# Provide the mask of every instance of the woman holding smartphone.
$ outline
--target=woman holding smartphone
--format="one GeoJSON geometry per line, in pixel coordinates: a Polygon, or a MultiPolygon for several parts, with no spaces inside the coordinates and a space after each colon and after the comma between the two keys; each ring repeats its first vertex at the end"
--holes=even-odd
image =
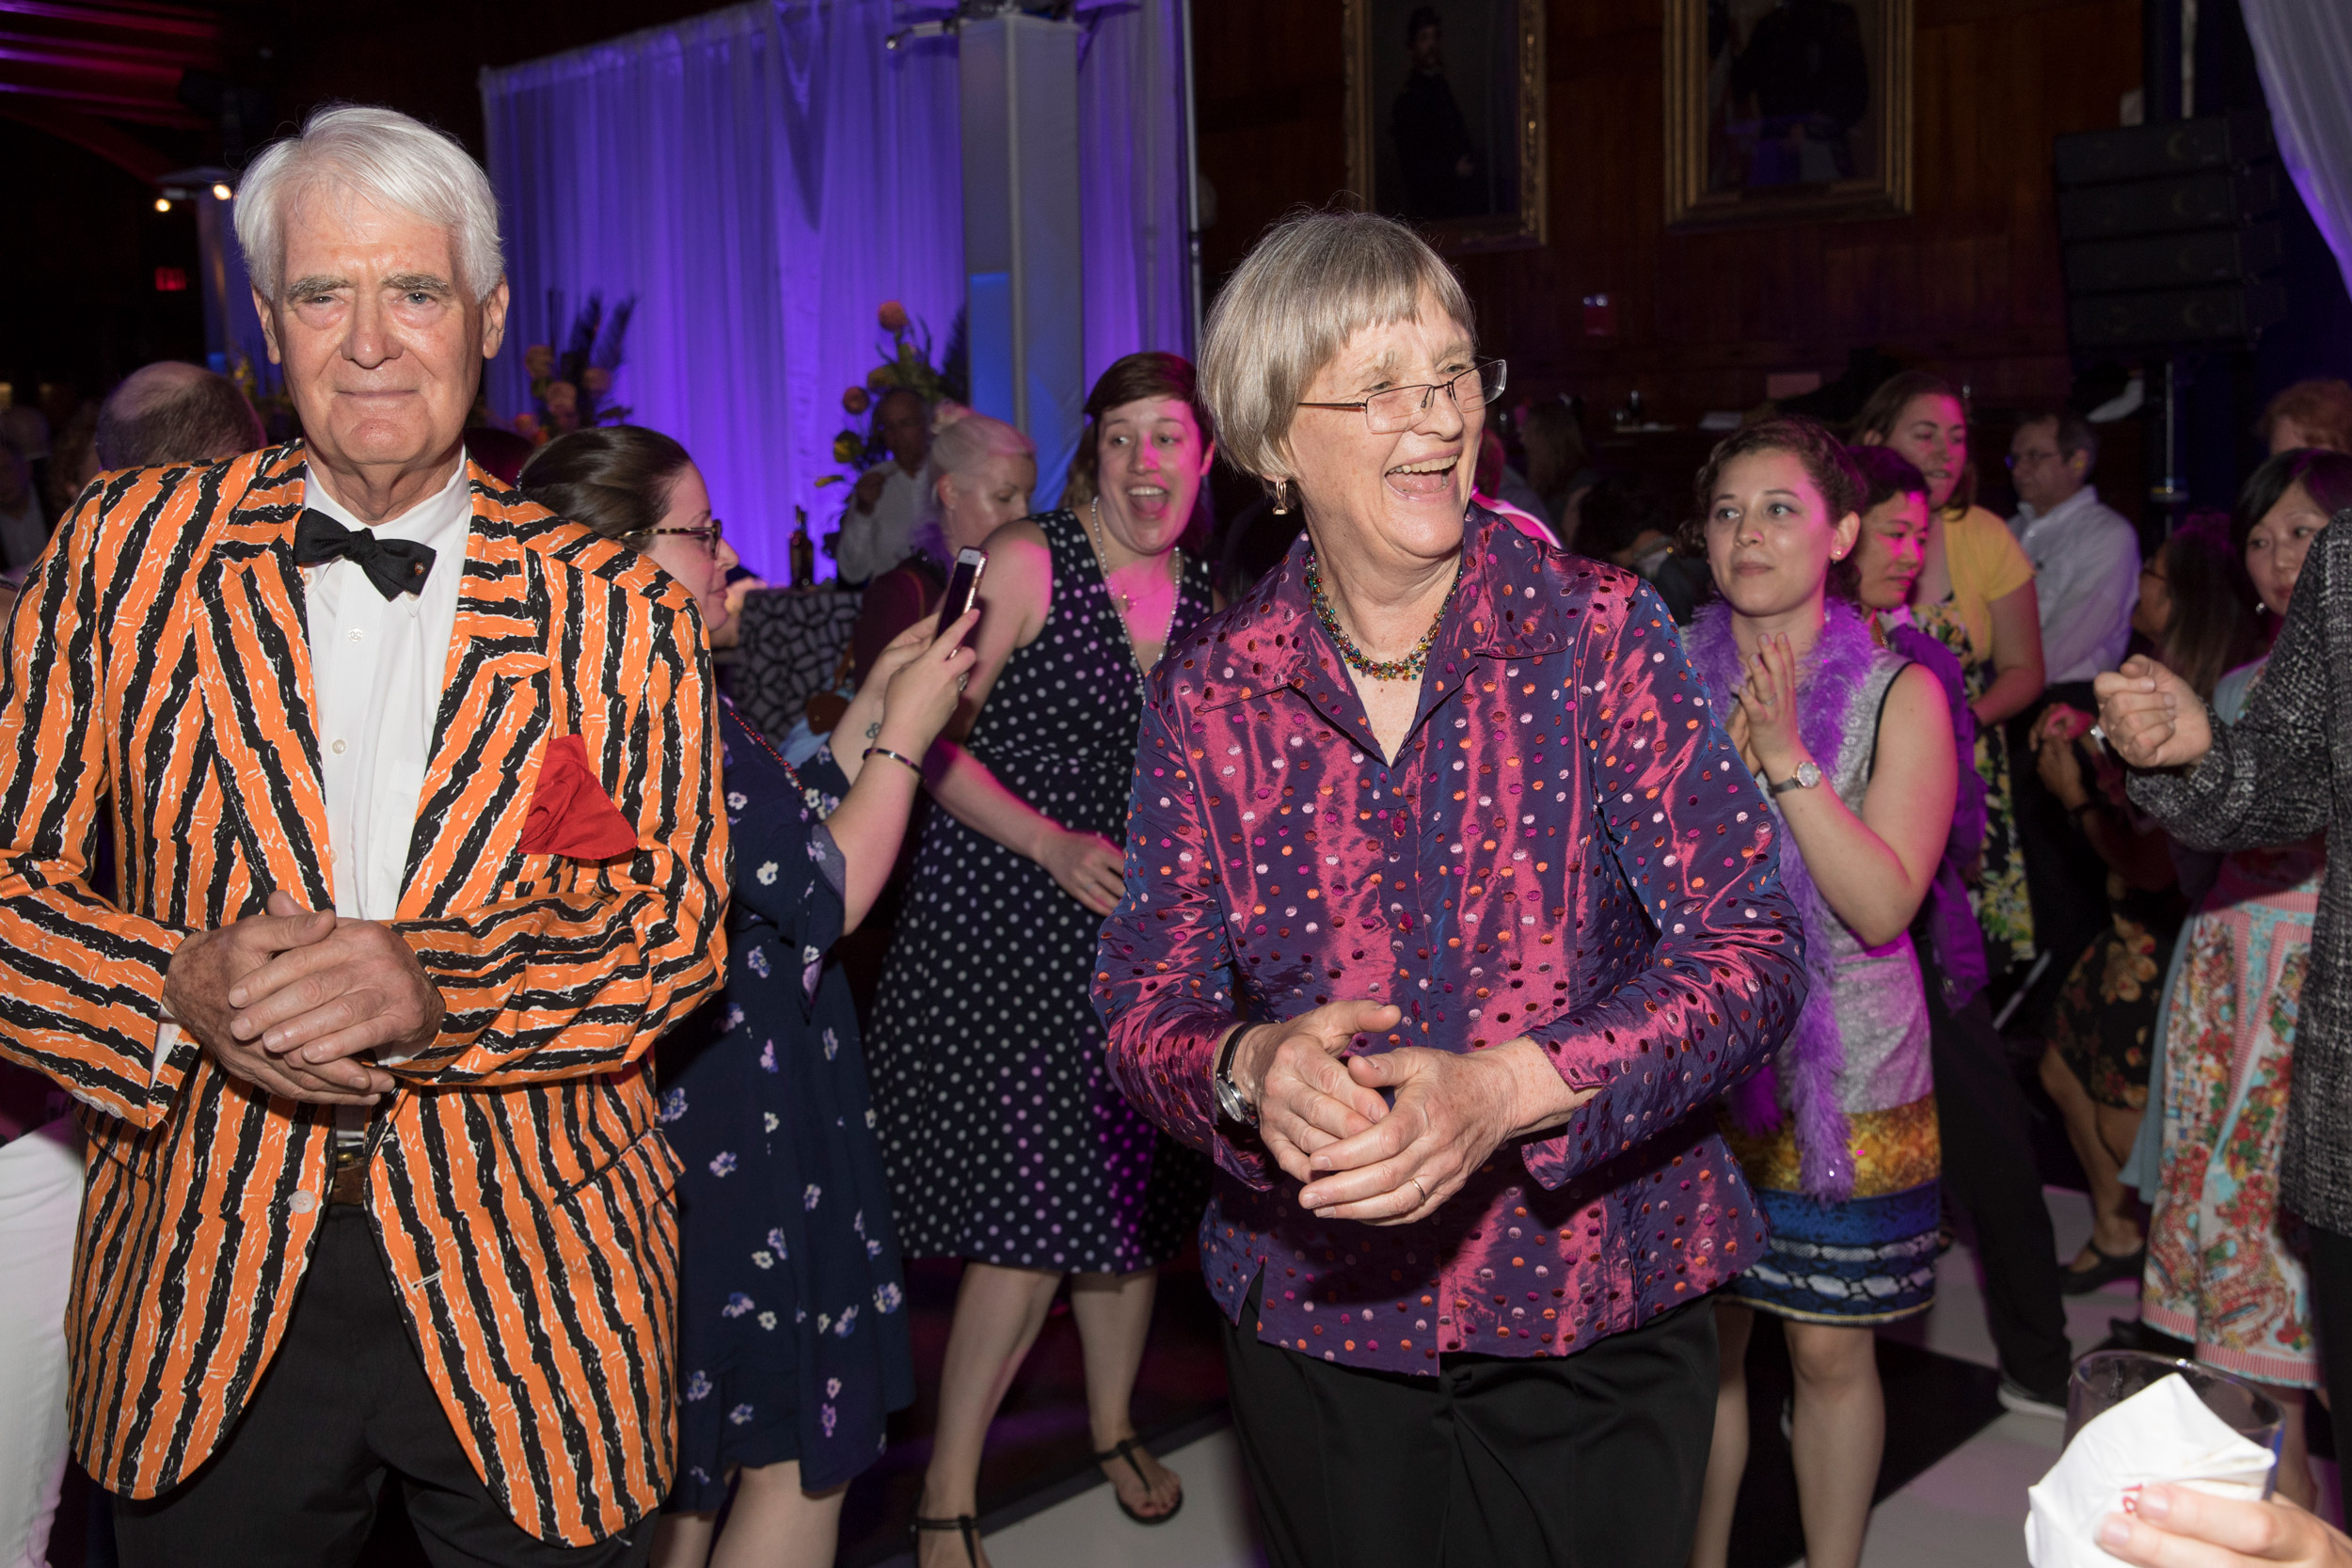
{"type": "Polygon", "coordinates": [[[1178,1481],[1136,1443],[1128,1406],[1152,1312],[1156,1268],[1187,1244],[1204,1190],[1195,1171],[1122,1097],[1105,1071],[1104,1033],[1089,997],[1097,931],[1122,891],[1120,838],[1136,761],[1145,673],[1213,609],[1205,562],[1178,548],[1214,451],[1187,360],[1153,352],[1118,360],[1093,388],[1068,508],[1007,524],[990,536],[971,688],[927,766],[936,801],[874,1011],[875,1085],[898,1228],[908,1256],[966,1259],[941,1384],[939,1425],[917,1520],[918,1563],[979,1565],[976,1484],[988,1423],[1043,1323],[1064,1275],[1085,1352],[1093,1444],[1129,1515],[1149,1524],[1170,1517],[1183,1498],[1178,1481]]]}
{"type": "MultiPolygon", "coordinates": [[[[723,784],[733,854],[726,989],[657,1047],[663,1131],[679,1157],[678,1463],[654,1552],[658,1568],[700,1568],[712,1555],[719,1511],[733,1497],[721,1560],[806,1565],[834,1561],[843,1490],[881,1452],[885,1412],[912,1402],[914,1378],[901,1287],[848,988],[826,950],[865,917],[891,866],[920,782],[914,765],[946,721],[971,665],[968,617],[937,637],[927,620],[891,642],[850,706],[848,734],[878,736],[835,759],[825,750],[797,770],[728,705],[721,706],[723,784]]],[[[728,632],[727,571],[736,563],[697,468],[675,440],[638,426],[610,426],[565,434],[534,454],[518,483],[530,499],[644,553],[693,593],[714,641],[728,632]]]]}

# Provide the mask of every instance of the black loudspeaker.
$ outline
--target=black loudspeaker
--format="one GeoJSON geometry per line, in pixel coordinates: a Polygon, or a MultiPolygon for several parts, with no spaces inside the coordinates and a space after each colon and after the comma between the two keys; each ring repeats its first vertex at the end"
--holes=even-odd
{"type": "Polygon", "coordinates": [[[2223,170],[2060,190],[2058,214],[2061,240],[2071,242],[2232,226],[2274,213],[2280,199],[2280,172],[2276,163],[2236,170],[2223,170]]]}
{"type": "Polygon", "coordinates": [[[2286,317],[2285,287],[2272,280],[2255,279],[2242,283],[2198,289],[2160,291],[2084,297],[2069,301],[2069,335],[2076,348],[2111,350],[2156,346],[2248,343],[2286,317]]]}
{"type": "Polygon", "coordinates": [[[2236,113],[2058,137],[2055,149],[2056,179],[2061,187],[2130,181],[2250,165],[2276,156],[2276,143],[2266,116],[2253,110],[2236,113]]]}
{"type": "Polygon", "coordinates": [[[2284,316],[2284,291],[2265,278],[2281,261],[2280,228],[2265,220],[2284,199],[2284,182],[2268,119],[2258,111],[2058,137],[2054,159],[2069,306],[2069,336],[2076,349],[2100,352],[2249,342],[2284,316]]]}
{"type": "Polygon", "coordinates": [[[2265,274],[2279,265],[2281,258],[2281,230],[2276,222],[2262,222],[2241,229],[2196,231],[2069,245],[2065,248],[2065,277],[2070,294],[2082,295],[2233,282],[2265,274]]]}

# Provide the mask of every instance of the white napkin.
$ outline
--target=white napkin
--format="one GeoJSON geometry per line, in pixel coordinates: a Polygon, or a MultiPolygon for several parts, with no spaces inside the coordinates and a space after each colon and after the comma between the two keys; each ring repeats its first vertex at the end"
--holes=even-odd
{"type": "Polygon", "coordinates": [[[2087,1423],[2041,1482],[2030,1489],[2026,1541],[2032,1568],[2093,1568],[2121,1561],[2097,1544],[2097,1529],[2106,1515],[2122,1512],[2126,1495],[2150,1482],[2181,1483],[2219,1496],[2260,1500],[2274,1459],[2270,1450],[2243,1437],[2208,1408],[2181,1375],[2174,1372],[2087,1423]]]}

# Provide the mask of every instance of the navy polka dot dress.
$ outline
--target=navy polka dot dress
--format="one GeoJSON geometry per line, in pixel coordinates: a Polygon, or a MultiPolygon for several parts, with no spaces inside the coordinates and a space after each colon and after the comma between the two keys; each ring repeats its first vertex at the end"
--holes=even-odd
{"type": "MultiPolygon", "coordinates": [[[[876,1004],[870,1046],[894,1212],[908,1257],[959,1257],[1011,1267],[1120,1274],[1159,1265],[1189,1244],[1206,1203],[1206,1173],[1198,1157],[1166,1138],[1121,1096],[1105,1070],[1105,1037],[1089,990],[1101,922],[1037,863],[936,811],[930,816],[876,1004]]],[[[1122,845],[1143,702],[1143,679],[1079,516],[1063,510],[1036,517],[1050,546],[1054,584],[1046,623],[1035,641],[1009,656],[965,744],[1008,789],[1062,826],[1122,845]]],[[[1170,646],[1209,616],[1213,602],[1204,563],[1187,558],[1168,641],[1170,646]]]]}
{"type": "Polygon", "coordinates": [[[663,1129],[680,1158],[679,1468],[668,1508],[706,1513],[725,1502],[731,1469],[799,1460],[803,1487],[818,1491],[851,1480],[882,1451],[885,1413],[912,1403],[914,1385],[903,1291],[852,1001],[844,976],[824,956],[843,927],[842,856],[820,823],[847,784],[823,751],[797,774],[730,705],[722,705],[723,767],[733,854],[727,985],[718,997],[659,1043],[657,1061],[663,1129]]]}

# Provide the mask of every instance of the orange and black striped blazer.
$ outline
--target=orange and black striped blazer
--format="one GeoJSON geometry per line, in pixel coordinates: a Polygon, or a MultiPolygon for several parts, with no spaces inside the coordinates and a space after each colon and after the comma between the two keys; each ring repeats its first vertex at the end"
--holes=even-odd
{"type": "MultiPolygon", "coordinates": [[[[643,1053],[723,976],[726,841],[707,642],[688,594],[639,555],[529,502],[474,467],[473,516],[445,687],[396,925],[447,1001],[439,1040],[400,1065],[370,1165],[366,1204],[428,1372],[461,1444],[516,1520],[537,1538],[579,1545],[608,1536],[656,1507],[672,1476],[676,1162],[660,1130],[643,1053]],[[521,852],[519,838],[548,740],[578,733],[616,806],[638,829],[635,853],[594,864],[521,852]]],[[[183,936],[255,912],[278,887],[320,909],[334,901],[300,579],[290,550],[306,469],[298,444],[212,466],[131,469],[101,478],[64,523],[8,622],[0,690],[0,1054],[46,1073],[78,1097],[91,1151],[70,1324],[73,1452],[102,1484],[136,1499],[161,1494],[199,1466],[235,1423],[281,1337],[325,1207],[332,1110],[269,1097],[226,1075],[189,1039],[155,1062],[165,970],[183,936]],[[87,879],[101,817],[112,827],[117,899],[101,900],[87,879]]]]}

